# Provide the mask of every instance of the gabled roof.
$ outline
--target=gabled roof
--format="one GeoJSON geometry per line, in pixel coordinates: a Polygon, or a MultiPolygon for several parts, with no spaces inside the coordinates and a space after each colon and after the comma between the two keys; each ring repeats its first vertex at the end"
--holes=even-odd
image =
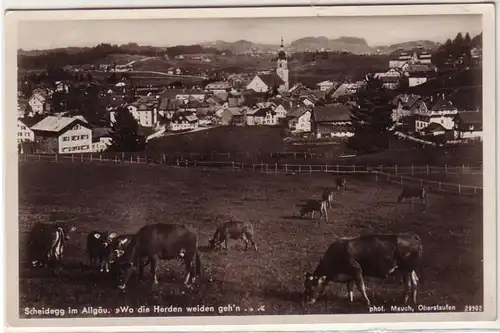
{"type": "Polygon", "coordinates": [[[277,74],[273,73],[274,74],[264,74],[256,75],[269,87],[274,87],[274,86],[278,87],[281,85],[285,83],[277,74]]]}
{"type": "Polygon", "coordinates": [[[331,95],[332,98],[336,98],[347,95],[351,95],[354,94],[354,90],[357,90],[358,86],[356,84],[350,83],[343,83],[345,84],[341,84],[331,95]]]}
{"type": "Polygon", "coordinates": [[[291,110],[287,115],[288,118],[298,118],[300,117],[307,112],[311,110],[308,108],[303,107],[299,107],[291,110]]]}
{"type": "Polygon", "coordinates": [[[42,131],[47,132],[58,133],[63,130],[70,125],[75,122],[86,124],[90,128],[86,120],[82,116],[68,117],[47,116],[42,120],[33,126],[31,129],[35,131],[42,131]]]}
{"type": "Polygon", "coordinates": [[[351,121],[351,113],[349,109],[345,106],[341,104],[331,104],[324,106],[318,106],[313,108],[313,117],[316,122],[323,122],[344,121],[351,121]]]}
{"type": "Polygon", "coordinates": [[[446,131],[446,128],[440,124],[435,122],[432,122],[423,130],[428,133],[431,132],[442,131],[446,131]]]}

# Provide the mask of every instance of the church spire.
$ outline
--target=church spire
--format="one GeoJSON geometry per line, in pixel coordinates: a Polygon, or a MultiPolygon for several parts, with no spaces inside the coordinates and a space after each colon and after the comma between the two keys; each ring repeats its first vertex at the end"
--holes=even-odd
{"type": "Polygon", "coordinates": [[[281,43],[280,47],[283,48],[284,48],[283,39],[283,37],[281,37],[281,43]]]}

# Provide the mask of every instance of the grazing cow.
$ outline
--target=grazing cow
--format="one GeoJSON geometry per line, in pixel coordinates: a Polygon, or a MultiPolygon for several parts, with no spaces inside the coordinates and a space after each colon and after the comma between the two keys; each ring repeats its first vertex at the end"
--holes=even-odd
{"type": "Polygon", "coordinates": [[[326,200],[307,200],[305,204],[303,204],[301,209],[300,212],[300,216],[303,218],[306,214],[311,213],[311,218],[314,219],[314,214],[317,210],[320,214],[320,221],[323,217],[327,222],[328,220],[328,213],[327,215],[328,201],[326,200]]]}
{"type": "Polygon", "coordinates": [[[257,246],[254,240],[254,229],[252,224],[239,221],[230,221],[225,223],[217,228],[213,237],[209,241],[210,246],[213,250],[221,248],[222,243],[224,243],[226,252],[228,250],[228,245],[227,243],[229,239],[238,239],[242,240],[245,244],[245,252],[248,248],[248,245],[251,244],[256,252],[257,250],[257,246]]]}
{"type": "Polygon", "coordinates": [[[183,284],[187,287],[190,288],[196,277],[201,274],[201,262],[197,247],[197,236],[182,225],[157,223],[142,227],[132,238],[129,245],[126,246],[120,260],[126,267],[122,271],[119,277],[120,282],[118,286],[119,289],[125,289],[133,271],[138,267],[140,279],[143,277],[144,269],[143,258],[147,257],[151,266],[151,273],[153,277],[153,284],[158,284],[157,275],[157,265],[159,260],[166,260],[177,259],[181,257],[185,264],[187,274],[183,284]]]}
{"type": "Polygon", "coordinates": [[[116,238],[116,233],[112,232],[113,233],[105,232],[93,231],[88,234],[87,239],[87,251],[89,258],[89,263],[90,267],[94,266],[95,261],[98,261],[101,272],[106,271],[104,272],[109,273],[109,263],[108,259],[110,246],[114,238],[116,238]]]}
{"type": "Polygon", "coordinates": [[[346,188],[346,179],[343,177],[338,177],[336,180],[336,185],[337,191],[344,190],[345,192],[346,188]]]}
{"type": "Polygon", "coordinates": [[[323,201],[327,201],[328,203],[328,207],[330,208],[332,207],[333,197],[334,195],[332,190],[330,189],[324,189],[321,196],[323,201]]]}
{"type": "Polygon", "coordinates": [[[52,267],[53,269],[60,265],[63,256],[65,241],[70,239],[69,234],[77,229],[74,226],[70,227],[65,223],[54,224],[36,223],[30,231],[28,243],[30,260],[33,267],[52,267]]]}
{"type": "Polygon", "coordinates": [[[397,203],[400,203],[408,199],[410,199],[410,206],[413,202],[413,199],[420,199],[424,206],[424,210],[426,206],[426,204],[427,190],[423,187],[418,188],[412,187],[403,187],[402,191],[397,200],[397,203]]]}
{"type": "Polygon", "coordinates": [[[407,303],[411,291],[413,291],[413,302],[416,303],[418,277],[415,270],[420,270],[420,265],[423,252],[422,245],[419,237],[414,234],[389,234],[385,235],[369,235],[352,238],[342,238],[335,241],[330,245],[315,270],[313,274],[306,273],[305,284],[304,304],[313,304],[322,293],[329,282],[335,282],[346,283],[350,302],[353,302],[353,285],[356,284],[368,306],[371,304],[366,292],[364,277],[371,277],[383,279],[396,271],[402,275],[405,288],[404,297],[405,304],[407,303]]]}

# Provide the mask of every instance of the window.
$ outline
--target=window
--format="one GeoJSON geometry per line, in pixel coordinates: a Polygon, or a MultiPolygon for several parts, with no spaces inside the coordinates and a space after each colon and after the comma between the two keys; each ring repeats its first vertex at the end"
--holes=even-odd
{"type": "Polygon", "coordinates": [[[69,141],[70,141],[70,137],[63,137],[62,139],[64,142],[69,141]]]}
{"type": "Polygon", "coordinates": [[[73,130],[78,130],[82,127],[78,124],[76,124],[73,128],[73,130]]]}
{"type": "Polygon", "coordinates": [[[24,134],[22,132],[18,132],[17,135],[19,137],[20,137],[24,134]]]}
{"type": "Polygon", "coordinates": [[[71,139],[72,141],[76,141],[79,140],[79,136],[77,134],[76,136],[72,136],[71,139]]]}
{"type": "Polygon", "coordinates": [[[22,125],[21,128],[21,130],[26,130],[27,129],[26,126],[22,125]]]}

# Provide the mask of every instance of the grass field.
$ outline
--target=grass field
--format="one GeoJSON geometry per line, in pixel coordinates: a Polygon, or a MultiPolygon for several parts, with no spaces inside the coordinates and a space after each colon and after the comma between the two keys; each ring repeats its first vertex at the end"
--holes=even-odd
{"type": "MultiPolygon", "coordinates": [[[[422,212],[418,203],[411,211],[408,206],[394,203],[400,191],[398,186],[375,182],[362,178],[348,178],[348,191],[338,194],[329,216],[329,222],[316,225],[309,218],[298,219],[298,205],[302,199],[317,198],[322,187],[333,184],[332,176],[309,175],[297,176],[213,172],[153,165],[113,165],[30,162],[22,162],[19,167],[20,187],[19,199],[20,259],[20,316],[24,317],[23,309],[28,306],[61,308],[91,306],[113,310],[119,306],[168,305],[182,306],[197,305],[215,306],[235,304],[243,308],[264,306],[266,314],[296,314],[304,313],[299,303],[305,271],[312,271],[329,244],[335,237],[374,233],[401,232],[417,232],[423,241],[425,256],[419,304],[454,304],[460,312],[465,304],[481,304],[483,292],[482,277],[482,206],[459,196],[429,195],[427,211],[422,212]],[[181,294],[181,288],[184,272],[176,262],[161,263],[159,267],[159,286],[153,291],[149,283],[132,283],[127,291],[121,291],[109,280],[86,267],[85,236],[92,230],[113,230],[119,234],[136,232],[141,226],[156,222],[185,224],[198,234],[204,271],[197,290],[191,294],[181,294]],[[26,236],[32,224],[38,222],[65,221],[74,221],[77,229],[65,249],[66,270],[57,278],[41,270],[35,270],[26,264],[26,236]],[[229,242],[229,253],[212,253],[204,250],[217,225],[231,218],[239,219],[254,223],[259,252],[243,252],[241,243],[229,242]]],[[[368,312],[356,290],[356,302],[350,309],[347,304],[345,286],[330,284],[327,303],[321,302],[310,309],[310,313],[331,313],[368,312]]],[[[367,280],[368,293],[374,305],[393,304],[399,301],[403,290],[399,279],[394,277],[381,282],[367,280]]],[[[146,278],[151,277],[146,269],[146,278]]]]}

